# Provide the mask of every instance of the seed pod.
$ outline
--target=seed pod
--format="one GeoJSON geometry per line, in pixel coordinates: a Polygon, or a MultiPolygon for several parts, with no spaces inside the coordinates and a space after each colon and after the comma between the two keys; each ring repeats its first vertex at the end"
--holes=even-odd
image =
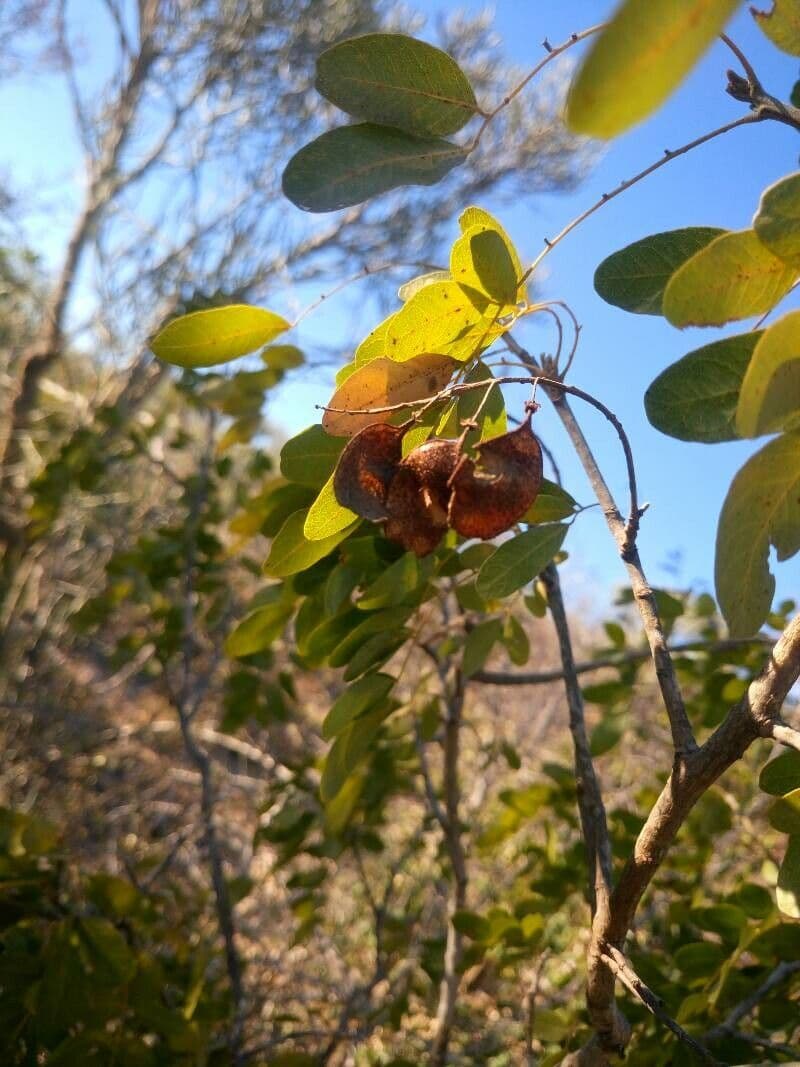
{"type": "Polygon", "coordinates": [[[453,440],[436,439],[426,442],[411,452],[400,464],[390,485],[386,503],[388,518],[384,532],[387,537],[400,543],[403,547],[419,556],[427,555],[435,549],[447,529],[447,517],[450,492],[448,484],[459,458],[458,442],[453,440]]]}
{"type": "Polygon", "coordinates": [[[384,423],[376,423],[368,426],[352,437],[342,452],[335,471],[333,487],[336,498],[339,503],[364,518],[376,521],[387,517],[386,502],[389,486],[402,459],[402,438],[408,426],[397,427],[384,423]]]}
{"type": "Polygon", "coordinates": [[[449,524],[463,537],[489,539],[505,531],[523,516],[537,496],[542,481],[542,455],[540,445],[531,428],[530,414],[518,429],[477,445],[477,461],[464,457],[452,477],[448,517],[449,524]]]}

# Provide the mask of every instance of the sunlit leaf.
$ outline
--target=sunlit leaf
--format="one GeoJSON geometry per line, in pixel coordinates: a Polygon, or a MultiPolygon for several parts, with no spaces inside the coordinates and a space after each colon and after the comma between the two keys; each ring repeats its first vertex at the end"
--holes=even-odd
{"type": "Polygon", "coordinates": [[[735,477],[724,503],[718,526],[715,569],[717,600],[733,636],[746,636],[756,632],[768,616],[775,588],[775,580],[769,569],[768,559],[770,544],[774,545],[779,562],[800,551],[800,433],[787,433],[772,441],[748,461],[735,477]]]}
{"type": "Polygon", "coordinates": [[[501,306],[512,305],[516,302],[519,277],[506,244],[498,232],[481,225],[469,227],[453,244],[450,262],[450,273],[453,281],[470,290],[483,294],[501,306]]]}
{"type": "Polygon", "coordinates": [[[751,6],[751,11],[756,21],[763,31],[777,47],[791,55],[800,56],[800,6],[796,0],[772,0],[771,8],[763,11],[751,6]]]}
{"type": "Polygon", "coordinates": [[[796,427],[800,418],[800,311],[793,311],[764,331],[757,343],[743,379],[736,414],[736,427],[741,436],[750,437],[796,427]]]}
{"type": "MultiPolygon", "coordinates": [[[[389,324],[398,312],[394,312],[376,326],[358,346],[354,355],[354,363],[356,367],[386,354],[386,342],[389,324]]],[[[338,377],[336,384],[340,384],[338,377]]]]}
{"type": "Polygon", "coordinates": [[[166,362],[187,368],[198,368],[224,363],[253,351],[287,330],[291,324],[280,316],[270,311],[246,305],[233,305],[194,312],[174,320],[164,327],[153,339],[150,346],[155,355],[166,362]]]}
{"type": "MultiPolygon", "coordinates": [[[[514,272],[517,279],[521,278],[524,272],[522,261],[514,244],[505,229],[498,220],[487,211],[474,205],[465,209],[459,217],[459,224],[462,235],[477,227],[481,231],[491,231],[499,235],[513,266],[514,272]]],[[[517,301],[525,298],[524,286],[520,286],[516,296],[517,301]]]]}
{"type": "Polygon", "coordinates": [[[551,560],[560,548],[568,529],[565,524],[542,525],[512,537],[499,546],[480,569],[476,582],[477,592],[486,599],[504,598],[532,581],[551,560]]]}
{"type": "Polygon", "coordinates": [[[660,106],[677,87],[720,32],[738,4],[738,0],[694,0],[678,3],[673,0],[624,0],[607,26],[592,45],[570,88],[567,103],[567,124],[576,132],[604,138],[613,137],[646,117],[660,106]]]}
{"type": "Polygon", "coordinates": [[[711,241],[725,232],[721,229],[708,227],[691,227],[654,234],[637,241],[614,253],[601,262],[594,274],[594,286],[598,294],[607,302],[630,312],[641,314],[661,315],[664,292],[673,273],[688,259],[711,241]]]}
{"type": "Polygon", "coordinates": [[[468,153],[464,148],[438,138],[419,138],[390,127],[365,124],[332,129],[301,149],[290,161],[283,174],[282,184],[285,195],[298,207],[313,212],[328,212],[359,203],[399,186],[435,184],[466,159],[468,153]]]}
{"type": "Polygon", "coordinates": [[[424,287],[435,282],[452,281],[449,270],[439,270],[433,270],[413,278],[400,286],[398,290],[398,296],[401,301],[406,302],[424,287]]]}
{"type": "Polygon", "coordinates": [[[795,267],[800,267],[800,173],[795,173],[778,181],[764,190],[753,223],[754,229],[760,241],[776,256],[785,262],[795,267]]]}
{"type": "Polygon", "coordinates": [[[334,393],[328,406],[340,410],[324,412],[322,425],[329,434],[351,436],[370,424],[388,422],[393,413],[348,414],[348,411],[382,407],[419,400],[436,394],[448,383],[455,365],[449,357],[438,355],[423,355],[418,358],[404,363],[381,357],[372,360],[356,370],[334,393]]]}
{"type": "Polygon", "coordinates": [[[334,492],[334,475],[331,474],[308,511],[303,528],[304,537],[309,541],[315,542],[327,539],[350,527],[358,517],[350,510],[339,503],[334,492]]]}
{"type": "Polygon", "coordinates": [[[478,110],[474,93],[466,76],[455,61],[445,52],[425,42],[403,34],[371,33],[342,41],[323,52],[317,60],[316,87],[321,94],[351,116],[370,122],[398,128],[414,135],[447,135],[458,131],[478,110]]]}
{"type": "Polygon", "coordinates": [[[664,293],[663,310],[668,321],[679,327],[717,325],[763,313],[771,309],[790,289],[798,272],[772,254],[762,243],[752,229],[722,234],[684,263],[671,278],[664,293]]]}
{"type": "Polygon", "coordinates": [[[289,516],[273,541],[264,568],[266,574],[273,577],[285,577],[305,570],[327,555],[356,527],[358,519],[344,529],[325,539],[310,541],[302,534],[307,514],[307,510],[300,510],[289,516]]]}
{"type": "Polygon", "coordinates": [[[780,832],[800,835],[800,786],[784,796],[778,797],[769,808],[768,815],[768,820],[771,826],[780,832]]]}
{"type": "Polygon", "coordinates": [[[794,919],[800,919],[800,834],[789,836],[786,852],[779,872],[776,895],[777,904],[781,912],[794,919]]]}
{"type": "Polygon", "coordinates": [[[290,482],[319,489],[330,478],[342,449],[344,442],[329,434],[318,424],[314,424],[298,434],[285,443],[280,454],[280,471],[290,482]]]}
{"type": "Polygon", "coordinates": [[[688,354],[662,372],[647,389],[644,399],[646,414],[652,425],[662,432],[680,440],[710,443],[737,439],[736,412],[741,386],[751,357],[762,332],[750,332],[715,341],[688,354]]]}
{"type": "Polygon", "coordinates": [[[446,354],[457,360],[466,360],[488,344],[503,331],[485,317],[456,282],[435,282],[419,290],[390,321],[386,336],[386,357],[401,363],[425,353],[434,352],[446,354]]]}

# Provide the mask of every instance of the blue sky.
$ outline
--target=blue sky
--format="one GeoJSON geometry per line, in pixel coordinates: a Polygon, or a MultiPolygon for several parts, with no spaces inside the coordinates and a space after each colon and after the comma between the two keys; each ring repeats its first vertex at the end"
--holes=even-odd
{"type": "MultiPolygon", "coordinates": [[[[646,234],[688,225],[712,225],[736,230],[749,225],[763,187],[797,168],[799,144],[795,130],[772,122],[739,129],[673,162],[599,211],[552,252],[539,276],[539,294],[568,301],[583,326],[582,341],[570,380],[601,398],[622,420],[633,443],[642,499],[649,502],[639,543],[653,582],[712,588],[714,537],[719,510],[733,474],[756,448],[751,444],[691,445],[662,436],[646,422],[641,398],[649,382],[666,366],[697,346],[752,325],[745,323],[726,330],[675,330],[659,318],[631,315],[606,305],[592,290],[594,268],[606,255],[646,234]]],[[[511,205],[486,198],[481,204],[499,215],[526,260],[532,259],[558,230],[599,196],[673,148],[742,114],[743,106],[724,94],[725,69],[736,64],[724,45],[717,43],[691,77],[657,115],[607,146],[595,170],[575,193],[531,196],[511,205]]],[[[65,95],[55,80],[27,78],[24,85],[0,87],[0,171],[7,170],[21,187],[35,192],[43,210],[31,237],[44,254],[56,254],[80,191],[73,179],[80,161],[65,95]]],[[[494,25],[510,56],[524,68],[540,59],[544,36],[554,43],[607,16],[613,4],[575,0],[544,4],[497,0],[494,25]]],[[[566,545],[571,554],[570,580],[591,606],[592,589],[622,580],[624,573],[596,508],[578,518],[566,545]]],[[[773,49],[743,6],[727,30],[750,58],[769,90],[786,97],[799,74],[797,62],[773,49]]],[[[330,384],[324,380],[285,387],[277,412],[291,432],[318,419],[313,404],[326,401],[330,384]]],[[[537,418],[539,431],[557,454],[567,487],[581,503],[591,503],[591,493],[553,414],[545,407],[537,418]]],[[[621,502],[625,491],[622,461],[613,431],[594,413],[580,411],[587,432],[621,502]]],[[[344,329],[347,303],[330,300],[299,329],[300,344],[344,329]]],[[[779,595],[792,596],[800,587],[800,562],[797,558],[777,567],[779,595]]],[[[549,333],[532,324],[519,330],[519,338],[537,352],[549,345],[549,333]]],[[[436,0],[419,4],[432,20],[456,5],[436,0]]],[[[481,5],[468,2],[460,5],[477,11],[481,5]]],[[[93,40],[102,51],[102,35],[93,40]]]]}

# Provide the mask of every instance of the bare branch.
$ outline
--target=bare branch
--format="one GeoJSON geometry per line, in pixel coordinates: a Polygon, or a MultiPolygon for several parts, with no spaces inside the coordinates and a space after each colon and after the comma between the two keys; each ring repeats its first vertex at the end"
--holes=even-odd
{"type": "Polygon", "coordinates": [[[605,810],[600,786],[593,763],[585,721],[583,698],[575,669],[569,628],[556,565],[550,563],[541,574],[548,593],[548,604],[557,634],[562,662],[569,715],[569,726],[573,742],[576,783],[583,838],[586,846],[590,901],[593,914],[598,911],[607,913],[612,885],[612,857],[605,810]]]}

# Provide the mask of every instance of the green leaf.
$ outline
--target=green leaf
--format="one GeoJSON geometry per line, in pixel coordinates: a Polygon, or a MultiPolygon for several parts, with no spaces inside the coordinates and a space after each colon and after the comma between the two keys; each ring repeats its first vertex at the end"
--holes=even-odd
{"type": "Polygon", "coordinates": [[[783,833],[800,835],[800,787],[775,800],[768,811],[768,821],[773,828],[783,833]]]}
{"type": "Polygon", "coordinates": [[[800,919],[800,835],[791,835],[788,840],[788,847],[779,871],[776,896],[778,907],[784,914],[794,919],[800,919]]]}
{"type": "Polygon", "coordinates": [[[753,223],[755,231],[759,239],[773,254],[783,261],[795,267],[800,267],[800,173],[795,173],[778,181],[764,190],[753,223]]]}
{"type": "Polygon", "coordinates": [[[502,543],[480,569],[476,582],[478,594],[485,599],[503,598],[523,587],[535,578],[559,550],[569,528],[563,524],[540,526],[517,535],[502,543]]]}
{"type": "Polygon", "coordinates": [[[398,128],[410,134],[443,136],[456,132],[469,121],[479,109],[469,81],[456,62],[445,52],[413,37],[396,33],[370,33],[343,41],[324,51],[317,60],[316,88],[321,94],[346,113],[358,119],[398,128]]]}
{"type": "Polygon", "coordinates": [[[186,368],[198,368],[224,363],[251,352],[290,328],[290,322],[273,312],[246,305],[233,305],[190,313],[174,320],[157,333],[150,346],[156,356],[166,362],[186,368]]]}
{"type": "Polygon", "coordinates": [[[756,632],[768,616],[776,583],[769,569],[768,558],[770,544],[774,545],[779,561],[787,559],[800,549],[800,433],[787,433],[772,441],[748,461],[735,477],[724,503],[718,526],[716,549],[715,574],[717,601],[733,636],[747,636],[756,632]]]}
{"type": "Polygon", "coordinates": [[[357,525],[357,521],[325,539],[310,541],[304,537],[303,531],[308,511],[300,510],[290,515],[281,528],[272,543],[264,568],[266,574],[273,577],[284,577],[304,571],[329,554],[338,544],[342,542],[357,525]]]}
{"type": "Polygon", "coordinates": [[[321,488],[328,480],[332,474],[345,442],[325,432],[321,425],[316,424],[309,427],[285,443],[280,454],[280,471],[291,482],[317,489],[321,488]]]}
{"type": "Polygon", "coordinates": [[[661,315],[665,288],[673,273],[688,259],[726,231],[718,228],[706,227],[690,227],[655,234],[635,242],[607,257],[598,267],[594,276],[594,289],[608,303],[637,314],[661,315]]]}
{"type": "Polygon", "coordinates": [[[488,919],[474,912],[462,910],[454,913],[452,919],[452,923],[456,930],[463,935],[477,941],[487,941],[491,934],[491,924],[488,919]]]}
{"type": "Polygon", "coordinates": [[[522,666],[527,663],[530,655],[530,644],[527,634],[515,616],[510,614],[504,620],[502,639],[511,660],[516,666],[522,666]]]}
{"type": "Polygon", "coordinates": [[[365,757],[383,722],[392,709],[390,704],[387,708],[380,708],[362,716],[348,726],[344,730],[336,739],[327,757],[323,771],[320,787],[321,800],[327,804],[338,794],[350,775],[365,757]]]}
{"type": "Polygon", "coordinates": [[[383,701],[394,685],[395,679],[387,674],[375,673],[366,675],[349,686],[335,701],[322,724],[322,735],[325,740],[331,740],[345,729],[351,722],[383,701]]]}
{"type": "Polygon", "coordinates": [[[286,370],[298,367],[305,362],[304,354],[297,346],[288,344],[269,346],[262,351],[260,355],[263,362],[272,370],[286,370]]]}
{"type": "Polygon", "coordinates": [[[727,952],[723,946],[709,941],[703,941],[681,945],[674,954],[674,962],[683,973],[689,978],[707,977],[715,974],[727,957],[727,952]]]}
{"type": "Polygon", "coordinates": [[[750,360],[763,331],[757,331],[725,338],[692,351],[662,372],[651,384],[645,393],[644,402],[648,419],[656,429],[679,440],[711,443],[738,439],[736,415],[741,386],[750,360]]]}
{"type": "Polygon", "coordinates": [[[476,625],[467,635],[463,651],[462,668],[464,676],[468,678],[482,669],[495,643],[503,638],[503,625],[500,619],[490,619],[476,625]]]}
{"type": "Polygon", "coordinates": [[[450,261],[450,271],[453,281],[468,289],[485,295],[502,306],[512,305],[516,303],[519,278],[506,243],[498,232],[481,225],[475,225],[466,230],[453,244],[450,261]]]}
{"type": "Polygon", "coordinates": [[[88,917],[79,920],[78,929],[90,956],[94,980],[102,985],[122,985],[132,978],[136,968],[135,958],[123,935],[106,918],[88,917]]]}
{"type": "Polygon", "coordinates": [[[590,751],[592,756],[599,757],[612,749],[619,741],[623,734],[623,728],[621,724],[610,718],[605,718],[598,723],[591,732],[590,741],[590,751]]]}
{"type": "Polygon", "coordinates": [[[471,358],[479,348],[486,348],[498,335],[498,329],[491,320],[485,318],[467,296],[462,288],[454,282],[435,282],[420,289],[390,321],[387,329],[385,355],[395,362],[403,362],[427,353],[440,353],[461,361],[471,358]]]}
{"type": "Polygon", "coordinates": [[[282,633],[294,610],[294,603],[292,597],[286,597],[282,586],[275,586],[275,601],[265,605],[247,615],[227,637],[224,647],[226,655],[233,658],[241,658],[262,651],[270,646],[282,633]]]}
{"type": "Polygon", "coordinates": [[[406,552],[379,575],[377,579],[365,589],[356,606],[363,611],[371,611],[401,604],[410,600],[419,601],[420,585],[426,581],[432,570],[433,564],[431,559],[420,560],[412,553],[406,552]]]}
{"type": "MultiPolygon", "coordinates": [[[[468,439],[469,445],[504,434],[507,429],[507,422],[504,398],[500,387],[494,387],[480,414],[477,433],[472,433],[468,439]]],[[[465,393],[459,396],[452,413],[458,425],[453,428],[453,436],[457,436],[461,433],[462,423],[475,417],[484,400],[485,392],[477,389],[465,393]]],[[[483,381],[491,381],[495,377],[491,369],[479,359],[462,380],[465,384],[483,381]]],[[[444,433],[440,422],[437,432],[437,436],[450,436],[444,433]]]]}
{"type": "Polygon", "coordinates": [[[663,310],[667,319],[677,327],[718,325],[764,313],[772,308],[790,289],[798,272],[772,254],[762,243],[753,229],[723,234],[689,259],[674,274],[668,284],[664,295],[663,310]]]}
{"type": "Polygon", "coordinates": [[[750,437],[796,427],[800,418],[800,311],[793,311],[762,332],[743,379],[736,414],[736,427],[741,436],[750,437]]]}
{"type": "Polygon", "coordinates": [[[738,0],[697,0],[681,3],[670,0],[624,0],[609,23],[594,43],[571,86],[567,102],[567,124],[576,132],[602,138],[613,137],[645,118],[660,106],[677,87],[721,31],[738,4],[738,0]]]}
{"type": "Polygon", "coordinates": [[[313,212],[328,212],[356,204],[400,186],[434,184],[467,159],[467,151],[458,145],[436,138],[419,138],[389,127],[365,124],[332,129],[304,147],[291,159],[284,172],[282,182],[284,194],[298,207],[313,212]]]}
{"type": "Polygon", "coordinates": [[[788,751],[782,753],[768,763],[762,768],[759,778],[759,788],[769,795],[781,797],[800,789],[800,753],[793,751],[788,751]]]}
{"type": "Polygon", "coordinates": [[[332,473],[310,508],[303,527],[303,535],[309,541],[315,542],[328,539],[349,528],[358,518],[355,513],[339,504],[333,488],[334,476],[332,473]]]}
{"type": "Polygon", "coordinates": [[[573,497],[561,487],[555,483],[543,478],[536,499],[520,521],[529,524],[536,524],[556,522],[572,516],[577,508],[577,504],[573,497]]]}
{"type": "Polygon", "coordinates": [[[800,56],[800,6],[796,0],[773,0],[771,9],[767,11],[761,11],[751,6],[751,12],[762,30],[778,48],[792,55],[800,56]]]}

